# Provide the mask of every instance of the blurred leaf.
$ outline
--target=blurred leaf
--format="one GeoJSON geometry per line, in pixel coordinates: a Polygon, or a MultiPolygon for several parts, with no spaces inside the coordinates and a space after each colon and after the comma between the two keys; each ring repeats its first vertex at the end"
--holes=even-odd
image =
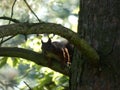
{"type": "Polygon", "coordinates": [[[7,57],[3,57],[0,61],[0,68],[4,66],[5,65],[7,61],[7,57]]]}
{"type": "Polygon", "coordinates": [[[21,75],[22,75],[26,74],[28,69],[29,69],[29,64],[19,64],[18,69],[21,75]]]}
{"type": "Polygon", "coordinates": [[[18,63],[19,59],[18,58],[14,58],[13,61],[13,67],[15,67],[18,63]]]}

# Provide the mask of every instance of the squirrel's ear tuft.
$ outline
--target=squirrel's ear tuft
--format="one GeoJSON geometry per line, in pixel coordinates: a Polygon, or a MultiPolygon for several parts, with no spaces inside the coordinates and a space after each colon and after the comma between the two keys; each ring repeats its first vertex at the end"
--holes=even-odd
{"type": "Polygon", "coordinates": [[[49,38],[47,42],[47,43],[51,43],[51,39],[49,38]]]}
{"type": "Polygon", "coordinates": [[[44,44],[43,40],[41,40],[41,43],[44,44]]]}
{"type": "Polygon", "coordinates": [[[42,45],[43,44],[51,44],[51,39],[49,38],[47,42],[43,42],[45,41],[41,40],[42,45]]]}

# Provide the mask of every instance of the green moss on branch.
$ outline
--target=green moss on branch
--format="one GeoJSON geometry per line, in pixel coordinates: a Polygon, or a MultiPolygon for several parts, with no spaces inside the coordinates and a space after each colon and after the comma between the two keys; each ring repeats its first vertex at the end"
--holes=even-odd
{"type": "Polygon", "coordinates": [[[67,39],[68,39],[68,41],[78,48],[79,51],[83,53],[84,57],[85,55],[91,63],[97,63],[99,60],[99,56],[95,50],[83,39],[79,38],[78,34],[74,32],[69,29],[62,26],[62,25],[51,23],[47,23],[41,22],[43,23],[21,23],[15,24],[5,25],[0,27],[0,38],[7,36],[21,34],[41,34],[45,33],[49,34],[53,33],[61,36],[67,39]]]}

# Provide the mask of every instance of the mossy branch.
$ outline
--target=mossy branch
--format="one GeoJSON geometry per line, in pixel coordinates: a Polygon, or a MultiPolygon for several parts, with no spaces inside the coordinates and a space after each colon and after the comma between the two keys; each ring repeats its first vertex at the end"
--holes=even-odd
{"type": "Polygon", "coordinates": [[[84,57],[85,55],[91,63],[97,63],[99,60],[99,56],[95,50],[83,39],[79,38],[78,34],[74,32],[67,28],[66,28],[59,24],[51,23],[47,23],[43,22],[41,23],[21,23],[6,25],[0,26],[0,38],[7,36],[21,34],[41,34],[45,33],[49,34],[53,33],[61,36],[65,38],[71,43],[78,48],[79,51],[83,53],[84,57]]]}

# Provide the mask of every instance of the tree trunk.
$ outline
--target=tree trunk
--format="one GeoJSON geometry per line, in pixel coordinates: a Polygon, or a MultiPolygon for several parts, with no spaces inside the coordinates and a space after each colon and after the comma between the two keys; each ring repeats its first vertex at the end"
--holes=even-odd
{"type": "Polygon", "coordinates": [[[98,66],[95,66],[86,60],[86,59],[82,53],[81,53],[76,50],[74,56],[71,67],[70,86],[70,90],[120,90],[120,69],[119,71],[120,65],[120,10],[120,0],[80,0],[80,6],[79,21],[78,32],[80,36],[81,37],[87,40],[92,47],[99,53],[100,57],[100,61],[98,66]]]}

